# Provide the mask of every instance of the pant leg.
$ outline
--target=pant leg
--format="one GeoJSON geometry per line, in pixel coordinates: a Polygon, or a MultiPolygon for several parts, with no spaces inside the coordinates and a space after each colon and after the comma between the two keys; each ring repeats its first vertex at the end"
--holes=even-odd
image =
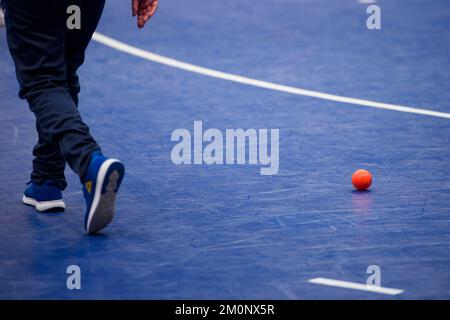
{"type": "Polygon", "coordinates": [[[104,8],[105,0],[76,0],[71,2],[80,6],[81,12],[81,29],[66,30],[65,35],[65,48],[66,74],[66,80],[69,92],[76,106],[78,107],[79,101],[78,97],[80,90],[79,78],[77,72],[78,68],[84,63],[85,57],[85,52],[96,29],[104,8]]]}
{"type": "Polygon", "coordinates": [[[56,161],[56,157],[52,157],[49,145],[54,144],[58,146],[61,154],[67,161],[72,169],[81,176],[83,176],[89,161],[90,154],[100,148],[90,134],[87,126],[83,122],[68,88],[67,81],[67,70],[65,58],[66,18],[66,1],[60,0],[4,0],[3,4],[6,10],[7,35],[8,43],[16,68],[16,73],[20,86],[19,96],[27,100],[31,109],[35,115],[40,142],[35,150],[35,155],[38,160],[34,162],[34,169],[35,177],[49,175],[48,171],[54,171],[60,173],[62,167],[61,163],[54,167],[50,165],[51,161],[45,161],[49,158],[56,161]]]}
{"type": "Polygon", "coordinates": [[[65,56],[67,71],[67,82],[70,93],[77,106],[78,104],[78,95],[80,91],[79,77],[78,77],[77,72],[78,68],[84,63],[86,49],[96,29],[104,8],[105,0],[77,0],[72,2],[80,7],[81,11],[81,29],[66,30],[65,35],[65,56]]]}
{"type": "MultiPolygon", "coordinates": [[[[75,29],[73,30],[66,29],[65,36],[65,44],[66,80],[69,92],[76,106],[78,106],[79,101],[78,96],[80,89],[79,78],[77,74],[78,68],[83,64],[85,56],[85,51],[97,26],[105,4],[105,0],[83,0],[76,4],[80,6],[82,12],[81,19],[82,30],[75,29]]],[[[44,139],[40,138],[33,151],[35,158],[33,162],[33,167],[37,169],[33,170],[31,181],[39,183],[49,179],[53,180],[61,189],[65,189],[67,185],[64,175],[66,161],[59,150],[59,146],[55,143],[46,143],[44,139]],[[38,155],[46,155],[44,157],[38,155]]],[[[38,132],[42,131],[38,129],[38,132]]]]}
{"type": "MultiPolygon", "coordinates": [[[[34,25],[38,24],[39,19],[51,18],[50,13],[46,17],[37,15],[34,19],[29,15],[39,9],[25,0],[19,8],[15,3],[9,4],[10,9],[8,13],[9,20],[7,31],[8,40],[13,58],[16,65],[16,73],[21,87],[19,95],[24,98],[34,91],[34,85],[41,84],[42,91],[49,86],[45,81],[50,82],[52,81],[50,72],[46,75],[39,73],[38,69],[44,67],[49,70],[51,70],[50,60],[55,60],[55,57],[49,57],[45,58],[45,43],[35,45],[31,50],[31,45],[27,44],[33,41],[40,42],[40,39],[34,33],[35,30],[34,25]],[[22,15],[22,20],[17,18],[18,15],[22,15]],[[27,8],[29,12],[24,12],[27,8]]],[[[33,162],[33,170],[31,174],[31,180],[39,185],[46,180],[53,180],[61,189],[65,188],[67,184],[64,176],[65,160],[59,149],[58,142],[50,139],[45,135],[45,131],[41,126],[40,122],[36,120],[36,127],[38,134],[38,141],[33,150],[34,159],[33,162]]],[[[49,8],[49,13],[52,11],[62,12],[62,7],[58,7],[54,5],[49,8]]],[[[54,74],[52,77],[58,85],[63,85],[63,81],[54,74]]],[[[51,21],[53,26],[57,24],[55,13],[51,21]]],[[[61,67],[59,73],[65,72],[61,67]]],[[[10,0],[7,2],[18,2],[15,0],[10,0]]],[[[30,109],[34,109],[30,103],[30,109]]],[[[57,43],[54,39],[52,43],[57,43]]]]}
{"type": "Polygon", "coordinates": [[[58,143],[51,141],[50,142],[40,133],[44,131],[38,126],[40,126],[39,122],[36,122],[36,127],[38,134],[38,141],[33,150],[34,159],[33,160],[33,170],[31,174],[31,181],[39,185],[48,180],[53,180],[58,187],[63,191],[67,186],[67,184],[64,173],[66,164],[66,161],[60,150],[58,143]]]}

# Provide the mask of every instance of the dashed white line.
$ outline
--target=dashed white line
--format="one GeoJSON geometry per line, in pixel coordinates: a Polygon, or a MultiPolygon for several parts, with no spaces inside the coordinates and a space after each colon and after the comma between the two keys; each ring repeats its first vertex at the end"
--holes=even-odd
{"type": "Polygon", "coordinates": [[[359,283],[344,281],[326,278],[315,278],[308,281],[308,282],[321,285],[351,289],[365,291],[389,295],[396,295],[400,294],[405,291],[401,289],[390,288],[372,285],[363,284],[359,283]]]}

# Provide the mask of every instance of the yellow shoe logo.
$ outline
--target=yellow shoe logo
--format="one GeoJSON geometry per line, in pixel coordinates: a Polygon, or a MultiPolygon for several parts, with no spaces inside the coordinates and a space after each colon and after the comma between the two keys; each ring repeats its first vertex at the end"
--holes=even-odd
{"type": "Polygon", "coordinates": [[[92,185],[92,181],[89,181],[85,183],[85,186],[89,194],[90,192],[91,194],[92,185]]]}

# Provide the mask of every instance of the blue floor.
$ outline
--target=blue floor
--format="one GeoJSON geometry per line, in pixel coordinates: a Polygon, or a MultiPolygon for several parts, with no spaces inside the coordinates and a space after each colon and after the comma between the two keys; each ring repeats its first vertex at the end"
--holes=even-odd
{"type": "MultiPolygon", "coordinates": [[[[85,64],[80,70],[82,85],[80,111],[106,154],[123,160],[128,171],[118,197],[116,220],[101,234],[93,237],[83,234],[84,204],[78,178],[68,170],[69,186],[64,193],[67,208],[65,213],[41,214],[21,204],[21,196],[31,170],[32,148],[37,138],[32,114],[18,97],[13,64],[8,52],[4,27],[0,32],[0,299],[73,299],[78,298],[151,299],[450,299],[450,119],[370,108],[281,93],[199,75],[143,60],[92,41],[85,64]],[[171,160],[171,132],[179,127],[193,131],[193,120],[202,120],[205,128],[280,128],[280,172],[273,176],[261,176],[255,165],[174,165],[171,160]],[[404,289],[404,293],[394,296],[310,284],[308,279],[319,277],[365,283],[369,264],[381,267],[381,286],[404,289]],[[362,167],[372,171],[375,181],[369,193],[354,192],[350,183],[352,171],[362,167]],[[78,264],[82,271],[82,290],[66,289],[67,265],[78,264]]],[[[137,47],[189,63],[267,81],[329,93],[450,113],[450,3],[445,0],[378,1],[382,11],[382,30],[370,31],[365,26],[367,6],[354,0],[266,0],[260,1],[162,0],[157,14],[145,29],[137,31],[127,1],[108,0],[98,32],[137,47]]]]}

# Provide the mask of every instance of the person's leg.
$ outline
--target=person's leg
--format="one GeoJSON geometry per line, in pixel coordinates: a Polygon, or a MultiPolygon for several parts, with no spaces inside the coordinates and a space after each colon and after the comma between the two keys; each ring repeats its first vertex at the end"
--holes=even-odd
{"type": "MultiPolygon", "coordinates": [[[[85,228],[90,233],[94,233],[106,227],[113,219],[115,208],[115,196],[124,177],[124,166],[119,160],[106,157],[101,154],[99,147],[90,134],[87,126],[83,122],[77,108],[79,86],[75,71],[83,61],[85,49],[98,21],[104,4],[103,0],[72,0],[70,4],[79,4],[82,10],[81,15],[86,28],[78,34],[69,35],[66,26],[66,11],[70,1],[58,0],[11,0],[6,2],[6,19],[8,44],[16,66],[16,72],[21,88],[19,96],[27,100],[31,109],[35,114],[40,137],[46,144],[55,143],[71,168],[78,174],[83,185],[83,191],[86,202],[85,228]]],[[[30,194],[34,193],[32,184],[25,192],[24,197],[34,199],[30,194]]]]}
{"type": "MultiPolygon", "coordinates": [[[[104,7],[105,0],[77,0],[82,12],[81,19],[82,29],[66,30],[65,37],[65,44],[66,78],[69,94],[77,107],[79,101],[78,96],[80,89],[79,78],[77,74],[78,68],[84,63],[85,51],[97,26],[104,7]]],[[[35,158],[33,161],[33,170],[31,180],[41,185],[46,180],[53,180],[60,189],[65,189],[67,185],[64,175],[66,161],[60,151],[58,144],[53,141],[47,142],[41,136],[33,151],[35,158]]],[[[43,132],[38,128],[37,132],[43,132]]]]}
{"type": "MultiPolygon", "coordinates": [[[[59,189],[63,190],[67,185],[64,175],[65,164],[65,160],[60,151],[57,142],[49,140],[43,133],[40,123],[36,120],[36,127],[38,134],[38,141],[33,150],[34,159],[33,160],[33,170],[31,174],[31,181],[37,185],[43,185],[47,180],[52,180],[59,189]]],[[[15,61],[17,69],[17,76],[21,86],[21,90],[20,94],[22,95],[22,91],[27,91],[26,87],[31,87],[33,83],[32,75],[20,75],[22,68],[27,68],[27,65],[31,65],[31,62],[38,58],[38,55],[34,59],[30,59],[28,54],[24,60],[25,55],[21,56],[14,54],[15,51],[25,48],[24,43],[20,46],[16,43],[21,41],[21,34],[16,31],[21,26],[16,23],[22,23],[13,18],[9,23],[8,36],[13,48],[11,52],[15,61]]],[[[21,27],[30,29],[33,21],[29,21],[28,26],[24,23],[21,27]]],[[[12,15],[19,13],[13,3],[12,15]]],[[[6,5],[6,0],[1,1],[6,5]]],[[[21,33],[29,32],[24,30],[21,33]]]]}
{"type": "MultiPolygon", "coordinates": [[[[105,0],[78,0],[78,4],[82,11],[81,20],[82,29],[66,30],[65,37],[65,47],[66,75],[68,91],[77,107],[79,101],[78,96],[80,89],[79,78],[77,74],[78,68],[84,63],[85,51],[97,26],[104,7],[105,0]]],[[[33,171],[31,176],[31,180],[40,185],[47,180],[53,180],[60,189],[65,189],[67,185],[64,175],[66,161],[59,149],[58,144],[53,141],[48,142],[42,137],[40,137],[33,151],[35,158],[33,161],[33,171]]],[[[38,128],[38,132],[43,131],[38,128]]]]}
{"type": "Polygon", "coordinates": [[[37,181],[46,176],[51,176],[60,180],[63,175],[63,159],[65,158],[73,170],[82,177],[88,166],[92,152],[101,150],[90,134],[87,126],[82,120],[73,97],[68,90],[67,79],[67,70],[65,58],[67,5],[65,0],[26,0],[16,1],[8,0],[3,3],[6,10],[7,39],[12,56],[16,66],[16,72],[20,87],[20,97],[27,99],[30,107],[36,117],[37,128],[39,135],[39,142],[34,151],[37,159],[34,163],[33,179],[37,181]],[[55,149],[59,147],[60,155],[55,149]]]}
{"type": "Polygon", "coordinates": [[[75,102],[78,106],[78,95],[80,91],[79,77],[78,77],[77,72],[78,68],[84,63],[86,49],[96,29],[104,8],[105,0],[77,0],[72,2],[81,8],[81,29],[66,30],[65,45],[65,56],[67,72],[67,83],[70,94],[75,102]]]}
{"type": "MultiPolygon", "coordinates": [[[[103,156],[100,152],[93,152],[88,168],[82,181],[83,185],[83,192],[86,202],[87,207],[85,219],[85,228],[90,233],[94,233],[102,229],[111,222],[114,216],[115,206],[115,197],[124,175],[124,166],[120,161],[103,156]]],[[[78,104],[78,95],[80,88],[79,82],[77,74],[77,69],[83,64],[85,56],[85,51],[96,28],[104,7],[105,0],[80,0],[73,2],[81,8],[81,29],[66,30],[66,42],[65,55],[67,70],[67,82],[70,93],[76,104],[78,104]]]]}

